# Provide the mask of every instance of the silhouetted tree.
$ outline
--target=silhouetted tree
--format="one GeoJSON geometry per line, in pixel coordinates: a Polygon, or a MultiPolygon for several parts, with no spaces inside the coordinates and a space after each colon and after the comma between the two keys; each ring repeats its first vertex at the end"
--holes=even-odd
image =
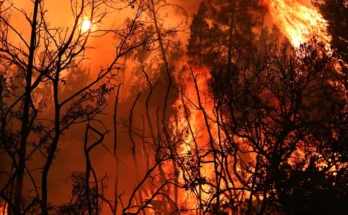
{"type": "Polygon", "coordinates": [[[93,215],[101,213],[101,205],[89,204],[90,202],[99,200],[103,196],[106,185],[106,179],[101,179],[97,188],[94,182],[87,186],[86,181],[86,172],[75,172],[69,177],[72,182],[72,191],[69,202],[58,206],[55,209],[58,215],[80,215],[89,214],[93,215]],[[93,212],[89,213],[89,211],[90,210],[93,212]],[[89,193],[87,196],[87,192],[89,193]]]}
{"type": "Polygon", "coordinates": [[[195,64],[200,61],[205,65],[211,66],[213,62],[224,62],[228,68],[231,66],[233,60],[237,55],[237,51],[251,51],[254,47],[254,34],[252,31],[252,26],[256,25],[250,12],[250,8],[255,8],[256,1],[223,0],[214,0],[212,1],[203,1],[197,13],[194,17],[191,26],[191,33],[188,46],[188,55],[195,64]]]}
{"type": "Polygon", "coordinates": [[[337,74],[333,67],[335,59],[327,55],[323,45],[314,41],[308,45],[304,45],[294,53],[289,46],[284,46],[280,49],[269,49],[254,62],[237,64],[233,67],[240,76],[239,80],[233,77],[221,67],[213,68],[211,87],[221,116],[220,123],[231,150],[229,155],[236,155],[234,162],[242,169],[232,171],[243,186],[250,191],[250,200],[247,212],[251,213],[254,199],[263,196],[262,204],[256,210],[261,213],[274,210],[288,214],[314,213],[327,214],[321,208],[335,206],[337,213],[341,214],[344,210],[343,206],[348,199],[339,195],[340,192],[344,197],[344,192],[347,188],[340,177],[335,177],[338,171],[342,175],[346,175],[346,150],[343,142],[347,137],[347,127],[346,102],[344,98],[344,91],[336,85],[332,86],[328,83],[337,82],[342,83],[342,76],[337,74]],[[244,139],[236,142],[233,138],[227,138],[235,136],[244,139]],[[332,200],[322,201],[325,195],[332,200]]]}
{"type": "MultiPolygon", "coordinates": [[[[81,0],[71,0],[72,26],[68,28],[51,26],[47,18],[47,11],[44,0],[36,0],[31,3],[33,11],[30,15],[23,9],[14,3],[6,3],[1,5],[0,12],[0,54],[2,74],[1,121],[1,148],[6,155],[5,159],[9,164],[6,168],[6,175],[0,189],[0,195],[8,205],[10,214],[38,213],[47,215],[49,210],[48,189],[48,176],[59,147],[61,136],[74,125],[93,121],[96,115],[100,114],[107,103],[106,97],[115,86],[115,72],[122,67],[119,63],[119,59],[133,49],[141,46],[146,42],[151,43],[152,39],[141,39],[143,30],[138,19],[144,11],[144,7],[138,7],[131,14],[133,18],[124,20],[124,26],[117,29],[105,29],[101,32],[92,29],[101,23],[108,12],[115,11],[112,1],[95,0],[89,1],[81,0]],[[115,48],[116,54],[108,66],[100,69],[94,78],[84,80],[80,77],[77,84],[76,76],[85,74],[71,74],[85,60],[84,53],[88,48],[87,43],[91,36],[102,36],[106,34],[113,34],[119,45],[115,48]],[[10,16],[14,13],[24,20],[20,25],[27,25],[30,29],[30,35],[22,34],[10,16]],[[34,159],[42,165],[41,179],[33,178],[30,162],[34,159]],[[91,29],[82,29],[81,24],[85,16],[89,16],[92,27],[91,29]],[[12,38],[16,38],[19,42],[15,42],[12,38]],[[24,184],[25,179],[30,183],[24,184]],[[64,72],[68,73],[66,78],[64,72]]],[[[126,7],[133,5],[127,3],[126,7]]]]}
{"type": "Polygon", "coordinates": [[[311,0],[315,5],[319,7],[321,13],[328,22],[329,26],[328,25],[328,30],[332,38],[332,45],[335,50],[336,48],[338,53],[346,63],[348,61],[348,35],[348,20],[347,16],[348,10],[347,1],[343,0],[323,0],[325,1],[311,0]]]}
{"type": "Polygon", "coordinates": [[[220,32],[219,27],[215,24],[211,27],[206,19],[207,17],[207,11],[208,9],[204,0],[200,5],[198,10],[196,14],[194,14],[192,22],[190,28],[190,37],[188,41],[187,50],[187,55],[190,59],[190,63],[194,65],[203,65],[212,66],[214,62],[218,58],[219,52],[218,48],[220,43],[219,32],[220,32]]]}
{"type": "Polygon", "coordinates": [[[323,44],[317,43],[315,39],[295,50],[288,43],[267,45],[264,52],[245,55],[239,51],[239,61],[233,62],[230,72],[224,64],[215,64],[209,75],[201,71],[189,70],[181,92],[181,109],[186,122],[175,133],[174,139],[185,151],[179,148],[175,156],[182,176],[182,183],[177,186],[191,194],[190,199],[198,205],[190,205],[197,213],[220,214],[230,213],[253,214],[283,213],[288,214],[315,213],[326,214],[324,208],[334,207],[337,214],[342,214],[347,201],[346,194],[347,185],[344,177],[347,173],[347,125],[347,102],[344,96],[345,92],[341,87],[344,76],[335,70],[336,58],[327,53],[323,44]],[[209,83],[210,93],[205,89],[209,83]],[[195,91],[185,91],[186,87],[195,91]]]}

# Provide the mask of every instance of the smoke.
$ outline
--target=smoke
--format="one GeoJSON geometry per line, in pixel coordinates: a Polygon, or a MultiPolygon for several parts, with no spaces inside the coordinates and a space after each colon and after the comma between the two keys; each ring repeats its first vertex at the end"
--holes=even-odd
{"type": "Polygon", "coordinates": [[[197,10],[199,6],[199,4],[203,1],[201,0],[193,0],[189,1],[185,0],[170,0],[169,2],[174,4],[179,5],[186,9],[189,14],[195,13],[197,10]]]}

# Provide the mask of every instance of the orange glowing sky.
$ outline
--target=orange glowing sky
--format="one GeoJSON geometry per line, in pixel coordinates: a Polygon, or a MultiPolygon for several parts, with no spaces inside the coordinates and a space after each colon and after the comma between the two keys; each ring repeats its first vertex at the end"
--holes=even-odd
{"type": "MultiPolygon", "coordinates": [[[[326,43],[330,43],[330,38],[327,34],[326,30],[327,24],[323,18],[311,4],[309,0],[261,0],[260,4],[266,6],[273,21],[290,40],[296,48],[300,43],[308,41],[308,39],[315,34],[323,35],[321,39],[326,43]]],[[[89,59],[88,65],[97,70],[100,66],[108,64],[112,59],[115,51],[113,45],[113,36],[107,35],[100,38],[91,38],[88,45],[94,48],[93,51],[86,52],[89,59]]],[[[70,1],[62,0],[51,0],[44,3],[47,10],[46,16],[51,26],[66,28],[71,28],[73,22],[73,18],[70,7],[70,1]]],[[[113,26],[118,26],[123,22],[126,17],[132,17],[132,11],[130,8],[125,10],[109,13],[102,23],[92,28],[105,29],[109,29],[113,26]]],[[[12,22],[17,29],[28,39],[30,27],[25,21],[23,16],[19,16],[18,12],[12,14],[12,22]]],[[[196,0],[188,2],[181,0],[172,0],[169,2],[181,5],[188,10],[189,15],[196,11],[198,5],[201,0],[196,0]]],[[[31,1],[13,0],[13,4],[18,8],[23,9],[30,15],[33,5],[31,1]]],[[[169,13],[164,22],[169,25],[174,25],[182,19],[175,13],[169,13]]],[[[90,22],[84,21],[82,27],[85,32],[90,26],[90,22]]],[[[19,42],[17,37],[10,38],[15,42],[19,42]]],[[[85,17],[84,20],[89,20],[89,17],[85,17]]],[[[187,35],[183,35],[184,40],[187,35]]],[[[4,7],[7,3],[5,2],[4,7]]]]}
{"type": "MultiPolygon", "coordinates": [[[[71,188],[68,184],[67,176],[73,171],[81,169],[84,165],[84,158],[76,149],[79,145],[79,140],[65,139],[60,146],[60,150],[65,151],[57,159],[52,167],[51,173],[48,178],[50,191],[49,194],[49,199],[54,203],[64,200],[71,191],[71,188]],[[54,173],[59,172],[59,174],[54,173]]],[[[101,37],[91,37],[87,45],[94,48],[87,50],[85,58],[84,65],[91,68],[91,74],[97,74],[101,66],[106,66],[112,61],[115,54],[115,46],[116,42],[112,35],[105,35],[101,37]]],[[[46,12],[46,16],[50,26],[65,28],[72,28],[74,18],[71,13],[69,0],[44,0],[46,12]]],[[[108,29],[114,26],[120,26],[127,17],[131,17],[133,13],[131,9],[127,9],[121,12],[119,10],[109,14],[102,23],[97,26],[92,25],[92,29],[95,27],[98,29],[108,29]]],[[[30,34],[30,26],[23,16],[18,12],[12,12],[11,23],[29,42],[30,34]]],[[[114,160],[106,155],[100,156],[102,152],[97,152],[98,156],[94,159],[95,164],[102,175],[107,171],[109,175],[113,175],[114,168],[109,165],[114,160]]],[[[22,9],[28,14],[32,14],[33,6],[32,1],[17,0],[13,0],[13,3],[17,8],[22,9]]],[[[200,2],[199,0],[187,2],[182,0],[172,0],[171,2],[177,3],[189,10],[188,13],[191,14],[196,10],[200,2]]],[[[181,18],[177,16],[169,16],[165,18],[167,24],[174,25],[181,18]]],[[[20,38],[12,36],[10,41],[16,45],[20,45],[20,38]]],[[[131,71],[126,71],[126,79],[132,80],[131,71]]],[[[90,23],[82,23],[82,27],[86,30],[90,23]]],[[[127,156],[123,159],[127,162],[127,156]]],[[[6,7],[7,2],[2,6],[6,7]]],[[[89,16],[83,19],[88,20],[89,16]]],[[[182,36],[188,36],[187,33],[182,36]]],[[[109,189],[112,193],[112,188],[109,189]]]]}
{"type": "MultiPolygon", "coordinates": [[[[89,39],[88,47],[94,47],[85,53],[89,61],[85,61],[85,65],[89,67],[93,70],[99,70],[100,67],[108,65],[112,60],[115,54],[115,49],[114,47],[115,41],[112,35],[105,35],[102,37],[93,37],[89,39]]],[[[47,11],[46,14],[46,18],[51,26],[63,28],[71,28],[73,24],[74,19],[71,12],[70,5],[70,1],[62,0],[50,0],[48,1],[44,1],[44,6],[47,11]]],[[[114,10],[111,14],[111,12],[104,18],[103,22],[96,26],[92,24],[92,30],[105,30],[120,26],[127,17],[132,17],[134,12],[135,11],[130,8],[123,10],[114,10]]],[[[11,19],[12,23],[16,28],[25,38],[29,38],[30,28],[23,15],[17,12],[14,12],[11,19]]],[[[196,0],[188,2],[181,0],[170,0],[169,2],[181,5],[186,9],[189,15],[195,12],[201,0],[196,0]]],[[[20,9],[23,9],[28,15],[32,14],[33,6],[32,1],[13,0],[13,5],[20,9]]],[[[165,19],[165,23],[174,26],[183,19],[174,12],[169,14],[165,19]]],[[[82,30],[85,31],[90,27],[90,22],[82,21],[82,30]]],[[[19,44],[20,42],[19,37],[11,37],[12,42],[19,44]]],[[[6,7],[9,3],[5,1],[3,7],[6,7]]],[[[83,20],[87,20],[90,18],[85,16],[83,20]]],[[[184,38],[188,36],[187,34],[183,34],[184,38]]]]}

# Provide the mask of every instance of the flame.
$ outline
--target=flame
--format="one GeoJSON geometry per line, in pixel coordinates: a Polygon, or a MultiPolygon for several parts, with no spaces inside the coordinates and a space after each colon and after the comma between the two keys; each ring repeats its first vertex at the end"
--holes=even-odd
{"type": "Polygon", "coordinates": [[[304,4],[303,0],[267,0],[260,3],[267,7],[270,13],[275,24],[280,30],[290,41],[295,48],[308,41],[315,37],[321,42],[325,44],[327,48],[330,48],[331,38],[327,31],[328,23],[313,5],[308,4],[304,4]]]}
{"type": "MultiPolygon", "coordinates": [[[[177,121],[173,126],[173,132],[174,136],[181,136],[183,142],[180,146],[179,151],[181,156],[186,157],[186,160],[194,159],[196,161],[197,157],[194,153],[208,147],[209,138],[206,124],[204,121],[204,116],[202,111],[197,109],[198,99],[200,99],[204,106],[207,115],[212,114],[212,109],[214,108],[212,99],[209,97],[208,86],[207,82],[210,78],[209,70],[205,68],[194,68],[196,79],[197,89],[191,76],[188,72],[185,77],[180,77],[184,87],[181,92],[181,98],[178,99],[173,106],[177,112],[176,120],[172,119],[171,121],[177,121]],[[198,90],[200,94],[198,98],[197,91],[198,90]]],[[[182,199],[186,199],[186,206],[190,208],[198,208],[199,200],[196,196],[200,194],[202,201],[208,201],[209,195],[207,194],[211,186],[204,184],[201,186],[197,186],[189,192],[181,192],[180,195],[182,199]],[[199,189],[206,191],[199,194],[199,189]]],[[[214,166],[210,164],[202,164],[198,171],[200,172],[201,176],[209,179],[210,175],[214,172],[214,166]]],[[[185,183],[184,178],[190,178],[190,173],[181,171],[180,183],[185,183]]],[[[216,128],[213,123],[209,123],[210,127],[211,133],[216,134],[216,128]]]]}
{"type": "MultiPolygon", "coordinates": [[[[178,149],[181,157],[197,162],[197,157],[204,157],[193,153],[207,151],[216,144],[228,138],[222,133],[218,133],[219,125],[215,120],[222,116],[217,116],[215,110],[213,98],[209,95],[208,84],[210,77],[209,69],[205,68],[193,68],[194,74],[190,74],[186,77],[182,76],[177,81],[182,84],[185,88],[180,92],[181,96],[173,106],[176,110],[176,119],[172,118],[173,136],[178,137],[182,139],[182,143],[178,149]],[[211,144],[209,132],[213,139],[211,144]],[[198,107],[201,103],[202,107],[198,107]],[[199,91],[199,96],[196,92],[199,91]]],[[[304,0],[265,0],[260,3],[267,7],[274,23],[295,48],[315,38],[325,45],[327,51],[330,51],[331,37],[327,31],[328,23],[312,4],[305,4],[304,0]]],[[[208,182],[201,185],[195,185],[187,191],[180,191],[180,199],[186,199],[186,206],[197,209],[202,202],[209,202],[211,197],[209,190],[214,189],[208,182]],[[203,189],[203,193],[198,191],[203,189]]],[[[201,163],[197,170],[205,180],[210,181],[213,185],[215,169],[214,165],[206,163],[201,163]]],[[[234,142],[247,151],[251,148],[245,139],[232,137],[234,142]]],[[[250,153],[235,159],[245,160],[255,163],[256,159],[256,154],[250,153]]],[[[181,167],[180,178],[180,183],[185,183],[184,179],[190,177],[190,173],[185,171],[185,167],[181,167]]],[[[238,173],[249,174],[244,171],[243,163],[236,160],[233,162],[240,163],[236,168],[238,173]]],[[[219,189],[223,189],[230,186],[231,181],[219,184],[219,189]]],[[[234,186],[242,186],[238,180],[233,180],[234,186]]],[[[300,146],[298,152],[300,157],[303,156],[300,146]]],[[[211,160],[212,156],[204,158],[211,160]]],[[[247,191],[240,195],[246,195],[247,191]]]]}
{"type": "MultiPolygon", "coordinates": [[[[179,194],[181,199],[186,199],[186,208],[199,210],[197,208],[205,209],[204,203],[211,202],[213,197],[212,193],[217,189],[217,185],[221,191],[232,186],[230,180],[227,185],[223,180],[218,185],[215,180],[217,170],[214,168],[221,168],[212,163],[203,161],[214,160],[214,154],[207,152],[214,148],[218,150],[225,150],[224,146],[220,146],[226,138],[224,133],[219,131],[219,124],[215,121],[217,118],[221,121],[220,117],[216,113],[214,100],[209,89],[208,85],[211,75],[208,68],[195,67],[191,71],[179,77],[183,87],[179,97],[173,106],[176,110],[176,119],[172,118],[173,136],[182,139],[182,143],[178,149],[180,157],[185,157],[185,161],[181,165],[181,169],[185,170],[187,167],[190,171],[181,171],[179,179],[181,183],[185,183],[185,179],[189,178],[195,181],[202,179],[208,183],[198,183],[186,190],[181,190],[179,194]],[[197,172],[190,170],[190,164],[197,168],[197,172]],[[210,185],[215,183],[215,187],[210,185]],[[198,162],[198,156],[201,160],[198,162]]],[[[243,138],[234,138],[235,141],[243,145],[243,138]]],[[[223,195],[219,196],[220,202],[225,201],[223,195]]],[[[232,181],[236,186],[240,185],[238,181],[232,181]]],[[[238,166],[237,168],[239,172],[242,168],[238,166]]]]}
{"type": "MultiPolygon", "coordinates": [[[[220,116],[216,113],[214,100],[210,94],[208,87],[208,82],[211,77],[208,68],[195,67],[191,70],[195,71],[190,74],[177,77],[177,82],[183,86],[178,99],[173,106],[176,110],[176,119],[172,118],[173,136],[182,140],[182,144],[178,148],[180,156],[185,158],[181,167],[179,182],[183,184],[187,183],[186,178],[197,177],[197,173],[191,173],[195,171],[208,183],[194,184],[188,189],[179,191],[180,199],[185,199],[185,208],[200,210],[198,208],[205,209],[205,203],[212,201],[212,194],[215,189],[223,190],[232,187],[231,182],[236,187],[244,187],[243,182],[236,175],[243,175],[247,178],[252,175],[246,171],[248,167],[250,172],[254,171],[252,166],[255,166],[257,158],[250,145],[246,139],[236,137],[220,132],[221,128],[218,124],[222,121],[224,116],[220,116]],[[223,156],[228,156],[230,162],[237,164],[235,170],[231,171],[231,180],[223,181],[220,183],[215,183],[215,178],[216,168],[223,168],[210,163],[197,163],[198,157],[207,160],[213,160],[213,155],[206,156],[206,152],[215,147],[223,152],[229,149],[221,143],[228,139],[233,141],[243,151],[248,151],[248,154],[238,153],[236,157],[232,157],[227,153],[223,156]],[[196,166],[198,170],[193,170],[186,166],[190,161],[196,166]],[[252,164],[246,167],[245,162],[252,164]],[[185,168],[190,169],[187,172],[185,168]]],[[[330,54],[331,37],[327,31],[328,23],[313,5],[304,3],[308,0],[266,0],[261,3],[267,7],[275,25],[279,28],[281,32],[290,42],[294,48],[298,48],[303,44],[309,42],[314,38],[319,42],[324,44],[326,48],[326,54],[330,54]]],[[[305,145],[300,141],[294,154],[288,159],[291,165],[300,159],[305,159],[305,145]]],[[[236,195],[243,199],[250,198],[249,191],[241,192],[237,191],[236,195]]],[[[221,203],[224,201],[222,195],[218,197],[221,203]]],[[[319,168],[326,163],[318,163],[319,168]]],[[[277,101],[274,101],[275,108],[277,108],[277,101]]],[[[258,196],[258,198],[263,200],[264,196],[258,196]]],[[[227,166],[227,170],[233,167],[227,166]]],[[[232,211],[228,210],[229,215],[232,211]]],[[[262,138],[265,135],[260,134],[262,138]]]]}
{"type": "Polygon", "coordinates": [[[7,215],[8,214],[7,209],[7,204],[6,206],[5,202],[0,202],[0,215],[7,215]]]}

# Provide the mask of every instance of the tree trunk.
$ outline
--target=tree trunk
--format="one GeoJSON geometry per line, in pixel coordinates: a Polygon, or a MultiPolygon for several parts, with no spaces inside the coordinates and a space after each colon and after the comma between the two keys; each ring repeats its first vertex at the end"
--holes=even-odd
{"type": "Polygon", "coordinates": [[[29,52],[28,60],[28,64],[26,72],[26,82],[24,100],[23,112],[21,130],[21,134],[20,147],[18,151],[18,163],[15,193],[14,203],[15,211],[14,210],[15,215],[21,215],[21,204],[23,188],[24,172],[25,168],[27,139],[30,131],[29,124],[31,93],[32,89],[31,85],[33,72],[33,64],[36,47],[36,41],[37,19],[38,13],[40,0],[35,0],[34,4],[33,17],[31,28],[31,34],[29,52]]]}
{"type": "MultiPolygon", "coordinates": [[[[166,139],[169,145],[171,142],[169,136],[166,130],[166,124],[165,126],[166,116],[166,112],[169,94],[171,87],[172,82],[170,70],[168,61],[164,47],[164,46],[159,26],[158,25],[158,20],[156,12],[154,0],[151,0],[151,10],[155,27],[156,32],[158,39],[161,52],[162,58],[168,78],[168,85],[165,98],[163,112],[163,120],[162,122],[166,139]]],[[[178,201],[178,187],[174,186],[175,203],[179,202],[178,201]]],[[[173,167],[175,172],[177,171],[177,167],[174,159],[173,157],[173,167]]],[[[177,184],[178,180],[178,177],[175,173],[175,181],[177,184]]],[[[174,158],[174,153],[172,151],[172,147],[168,147],[171,149],[171,154],[174,158]]],[[[163,165],[159,165],[160,170],[160,172],[162,168],[161,166],[163,165]]]]}
{"type": "Polygon", "coordinates": [[[61,133],[60,128],[60,109],[61,107],[59,103],[58,94],[59,75],[61,70],[60,61],[61,63],[61,57],[59,57],[58,60],[55,78],[53,81],[54,101],[55,112],[55,116],[54,123],[55,121],[55,126],[54,130],[55,130],[54,136],[52,142],[48,151],[48,155],[44,168],[43,167],[42,179],[41,184],[42,182],[42,192],[41,209],[42,215],[48,215],[48,190],[47,181],[48,173],[54,158],[55,151],[56,151],[60,136],[61,133]]]}

